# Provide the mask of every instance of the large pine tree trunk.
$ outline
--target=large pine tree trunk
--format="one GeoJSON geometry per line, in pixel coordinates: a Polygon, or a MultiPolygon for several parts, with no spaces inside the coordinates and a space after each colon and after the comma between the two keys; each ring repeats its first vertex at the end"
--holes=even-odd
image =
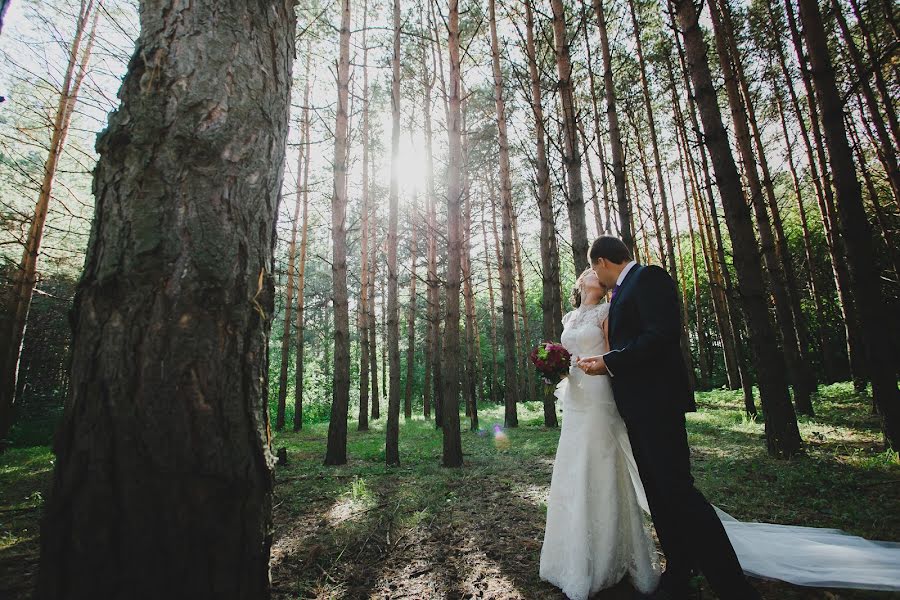
{"type": "Polygon", "coordinates": [[[673,0],[678,24],[684,36],[685,48],[695,96],[703,126],[705,143],[709,150],[721,195],[727,223],[732,242],[732,249],[747,321],[766,419],[765,426],[769,453],[776,456],[792,456],[800,450],[801,440],[786,381],[784,364],[781,357],[773,350],[776,346],[776,335],[768,310],[762,270],[758,260],[758,248],[749,208],[741,188],[741,182],[723,123],[712,81],[706,47],[693,0],[673,0]]]}
{"type": "MultiPolygon", "coordinates": [[[[820,193],[817,194],[823,227],[830,239],[829,246],[832,258],[832,264],[845,327],[848,360],[855,387],[859,392],[865,391],[867,384],[867,372],[864,345],[847,262],[843,236],[840,230],[832,185],[829,181],[829,170],[824,139],[819,117],[819,110],[812,84],[812,76],[807,56],[804,52],[800,31],[791,1],[785,0],[785,11],[805,90],[812,136],[815,142],[816,161],[810,155],[810,165],[818,161],[820,193]]],[[[796,105],[798,123],[803,127],[803,117],[796,105]]]]}
{"type": "Polygon", "coordinates": [[[334,326],[333,393],[325,461],[325,465],[341,465],[347,463],[347,422],[349,407],[350,367],[349,312],[347,282],[347,236],[346,213],[348,196],[347,187],[347,152],[349,121],[348,113],[350,62],[349,48],[350,42],[350,0],[342,0],[342,13],[338,70],[338,101],[335,131],[334,176],[331,219],[333,247],[332,265],[334,326]]]}
{"type": "MultiPolygon", "coordinates": [[[[541,83],[538,69],[534,33],[534,21],[532,7],[533,0],[525,0],[526,20],[526,49],[531,87],[531,105],[533,114],[536,140],[536,152],[535,159],[537,202],[540,218],[540,241],[542,276],[542,332],[544,340],[556,341],[560,339],[562,327],[561,295],[559,249],[557,240],[546,145],[546,136],[542,104],[541,83]]],[[[542,399],[544,407],[544,422],[546,427],[558,427],[558,422],[555,406],[555,396],[548,390],[544,390],[542,399]]],[[[599,133],[599,124],[595,121],[595,128],[599,133]]],[[[604,178],[604,196],[606,196],[606,187],[604,178]]],[[[601,139],[597,139],[598,145],[602,145],[601,139]]],[[[485,246],[487,255],[487,246],[485,237],[485,246]]]]}
{"type": "Polygon", "coordinates": [[[448,121],[449,155],[447,176],[448,260],[446,280],[446,313],[442,363],[446,374],[443,378],[444,390],[441,414],[443,438],[442,465],[446,467],[459,467],[463,465],[458,407],[459,385],[460,336],[459,331],[460,311],[459,302],[460,294],[461,222],[462,178],[462,160],[460,90],[461,86],[459,13],[458,0],[449,0],[448,27],[448,46],[450,67],[448,97],[448,121]]]}
{"type": "Polygon", "coordinates": [[[577,119],[574,97],[574,86],[564,6],[562,0],[550,0],[552,12],[559,94],[562,113],[564,140],[563,159],[566,169],[568,191],[567,202],[573,258],[576,273],[580,273],[590,265],[587,256],[589,247],[586,228],[586,219],[581,171],[581,156],[579,147],[577,119]]]}
{"type": "Polygon", "coordinates": [[[839,218],[846,245],[848,264],[864,334],[868,371],[871,377],[874,401],[879,410],[886,445],[895,448],[900,447],[900,392],[898,388],[889,323],[890,319],[880,288],[875,257],[872,246],[872,232],[865,212],[860,185],[857,179],[844,123],[843,105],[828,52],[827,39],[817,0],[799,0],[800,15],[803,23],[803,34],[809,51],[814,88],[821,111],[821,123],[829,156],[839,218]]]}
{"type": "Polygon", "coordinates": [[[498,129],[500,194],[502,233],[500,272],[504,346],[505,354],[505,427],[517,427],[517,405],[520,399],[520,390],[518,385],[517,348],[515,334],[513,278],[512,188],[511,183],[503,82],[500,64],[496,19],[495,0],[489,0],[492,59],[494,83],[494,95],[498,129]]]}
{"type": "Polygon", "coordinates": [[[0,291],[0,392],[0,451],[2,449],[14,419],[18,366],[29,311],[38,276],[37,265],[58,164],[62,156],[72,116],[78,99],[79,91],[89,63],[96,35],[97,22],[102,10],[102,0],[96,6],[94,0],[82,0],[55,115],[53,121],[47,156],[32,220],[26,238],[22,258],[13,273],[12,284],[9,289],[0,291]],[[88,28],[92,16],[93,21],[89,33],[88,28]],[[81,45],[86,32],[83,52],[81,45]]]}
{"type": "Polygon", "coordinates": [[[817,383],[808,352],[809,344],[809,334],[805,316],[802,311],[800,295],[797,278],[787,239],[775,190],[775,184],[770,172],[763,139],[758,125],[753,98],[744,70],[742,58],[738,48],[734,31],[734,19],[732,15],[729,0],[719,0],[719,4],[722,9],[722,19],[742,98],[759,163],[766,203],[770,212],[775,239],[775,258],[782,267],[793,327],[789,322],[784,328],[784,334],[796,336],[796,340],[791,340],[791,346],[796,348],[800,360],[798,376],[803,380],[802,387],[804,391],[798,396],[795,390],[795,402],[801,412],[812,415],[813,407],[806,394],[815,394],[817,383]]]}
{"type": "Polygon", "coordinates": [[[385,455],[387,465],[399,465],[400,461],[398,448],[400,401],[399,305],[398,256],[399,171],[400,109],[400,0],[393,0],[393,11],[392,104],[392,162],[389,204],[387,243],[388,295],[386,324],[387,330],[387,348],[389,359],[389,389],[385,455]]]}
{"type": "Polygon", "coordinates": [[[732,389],[742,388],[746,413],[755,416],[756,410],[749,367],[741,341],[743,323],[738,297],[725,256],[724,246],[715,198],[713,192],[713,180],[710,174],[706,146],[702,141],[702,133],[697,115],[697,109],[692,92],[691,78],[679,36],[674,36],[685,88],[687,95],[687,112],[700,152],[700,162],[699,167],[686,150],[690,146],[685,119],[680,118],[683,147],[687,156],[689,168],[697,193],[695,205],[699,228],[707,241],[714,283],[711,287],[718,296],[720,304],[729,322],[726,331],[733,342],[734,356],[739,378],[730,377],[729,384],[732,389]],[[701,187],[705,193],[706,203],[702,202],[700,195],[701,187]]]}
{"type": "Polygon", "coordinates": [[[613,177],[617,203],[620,237],[627,246],[634,252],[635,246],[632,222],[631,210],[626,192],[626,186],[624,166],[624,148],[619,124],[616,100],[616,93],[613,77],[613,72],[603,0],[593,0],[593,4],[599,36],[604,69],[604,84],[606,95],[607,112],[612,160],[613,177]]]}
{"type": "Polygon", "coordinates": [[[763,187],[757,168],[758,162],[753,150],[748,114],[750,107],[742,97],[738,82],[740,75],[736,68],[739,58],[733,54],[726,38],[732,36],[726,26],[727,16],[722,12],[723,1],[710,0],[710,9],[715,41],[723,74],[738,150],[741,158],[750,203],[755,215],[761,250],[769,281],[776,312],[776,326],[779,330],[789,377],[794,390],[794,401],[798,412],[809,415],[813,413],[810,397],[811,391],[804,361],[799,348],[795,322],[788,294],[784,268],[784,258],[778,255],[771,219],[766,206],[763,187]]]}
{"type": "Polygon", "coordinates": [[[97,141],[100,158],[95,174],[96,210],[85,265],[74,303],[70,394],[55,445],[57,460],[42,527],[37,599],[268,598],[273,474],[267,411],[268,339],[274,306],[273,253],[288,123],[295,22],[293,2],[246,3],[232,0],[196,2],[175,21],[164,17],[177,9],[175,2],[142,2],[140,38],[119,95],[122,103],[97,141]]]}

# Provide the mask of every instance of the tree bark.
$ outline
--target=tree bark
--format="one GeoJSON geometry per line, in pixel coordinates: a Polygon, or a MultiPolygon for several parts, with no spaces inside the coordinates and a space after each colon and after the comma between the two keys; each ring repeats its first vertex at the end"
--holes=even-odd
{"type": "Polygon", "coordinates": [[[500,273],[505,365],[505,427],[518,427],[517,405],[520,400],[520,391],[518,383],[517,351],[514,314],[513,277],[512,195],[504,95],[499,53],[499,43],[497,33],[495,0],[489,0],[489,16],[490,24],[495,107],[497,118],[499,155],[500,199],[502,234],[500,273]]]}
{"type": "MultiPolygon", "coordinates": [[[[431,418],[433,361],[434,357],[433,349],[435,338],[435,326],[438,321],[433,311],[434,293],[437,289],[437,283],[433,278],[433,262],[436,258],[435,245],[435,232],[432,216],[434,212],[435,199],[433,177],[431,119],[431,93],[435,75],[429,70],[426,58],[425,43],[420,45],[420,62],[423,92],[423,120],[426,146],[425,225],[426,265],[426,337],[424,349],[423,416],[427,419],[431,418]]],[[[421,6],[420,8],[420,25],[424,28],[421,6]]]]}
{"type": "Polygon", "coordinates": [[[606,93],[607,113],[609,129],[614,185],[616,192],[620,237],[633,253],[635,246],[632,224],[631,210],[626,192],[626,187],[624,167],[624,148],[621,135],[616,104],[616,92],[613,78],[611,56],[603,4],[603,0],[593,0],[593,6],[596,18],[604,67],[604,85],[606,93]]]}
{"type": "MultiPolygon", "coordinates": [[[[768,276],[776,313],[776,326],[779,330],[789,377],[793,387],[796,410],[803,414],[812,415],[810,380],[798,342],[797,328],[790,302],[784,268],[787,257],[778,254],[771,218],[765,203],[763,186],[757,169],[758,161],[753,149],[749,123],[752,106],[741,94],[739,83],[741,75],[738,65],[740,60],[726,38],[733,37],[727,26],[728,15],[722,0],[712,0],[710,14],[713,25],[714,37],[724,78],[737,143],[748,188],[749,200],[754,212],[764,262],[768,276]]],[[[764,155],[760,154],[759,161],[764,161],[764,155]]]]}
{"type": "Polygon", "coordinates": [[[446,282],[446,309],[443,364],[448,375],[444,377],[444,400],[441,413],[443,434],[442,464],[446,467],[459,467],[463,465],[458,407],[459,391],[459,322],[461,226],[460,207],[462,196],[462,167],[460,91],[460,41],[458,0],[449,0],[448,27],[449,71],[448,120],[449,155],[447,176],[448,184],[447,198],[448,220],[448,262],[446,282]]]}
{"type": "MultiPolygon", "coordinates": [[[[867,384],[867,374],[863,343],[858,314],[855,306],[850,273],[847,265],[844,241],[840,231],[832,187],[829,181],[829,172],[824,140],[819,120],[819,111],[812,85],[812,78],[806,54],[804,54],[800,31],[790,0],[785,0],[786,15],[806,94],[810,125],[812,131],[820,176],[819,183],[822,193],[817,195],[823,226],[830,237],[830,246],[835,277],[845,328],[849,366],[856,390],[860,392],[865,391],[867,384]]],[[[797,117],[802,129],[803,118],[797,105],[797,117]]],[[[810,158],[811,166],[814,161],[810,158]]],[[[788,83],[789,90],[792,85],[788,83]]]]}
{"type": "Polygon", "coordinates": [[[742,191],[740,179],[720,113],[710,71],[706,47],[695,6],[691,0],[674,0],[675,15],[684,37],[687,58],[695,96],[700,113],[706,145],[709,150],[717,180],[732,242],[732,249],[749,330],[759,380],[760,394],[766,416],[765,426],[768,450],[771,455],[788,457],[800,451],[801,440],[786,381],[784,364],[774,349],[776,345],[775,330],[768,312],[763,275],[758,259],[758,248],[748,205],[742,191]]]}
{"type": "Polygon", "coordinates": [[[564,146],[563,159],[566,169],[568,189],[567,204],[575,272],[579,273],[589,267],[587,255],[589,247],[586,228],[586,219],[581,171],[582,162],[579,146],[577,120],[574,102],[574,88],[565,14],[562,0],[550,0],[553,17],[553,24],[559,93],[563,119],[564,146]]]}
{"type": "MultiPolygon", "coordinates": [[[[291,231],[291,237],[288,250],[288,259],[284,323],[281,344],[281,356],[279,376],[279,392],[276,415],[276,430],[280,431],[284,429],[285,422],[288,372],[290,349],[294,285],[294,277],[297,249],[297,235],[303,203],[302,198],[302,175],[305,155],[304,148],[309,147],[302,135],[299,146],[295,192],[295,203],[291,231]]],[[[309,74],[309,55],[307,55],[307,81],[309,74]]],[[[307,95],[308,96],[309,85],[307,84],[307,95]]]]}
{"type": "MultiPolygon", "coordinates": [[[[540,240],[542,276],[542,332],[544,341],[560,340],[562,325],[561,292],[559,250],[556,231],[546,146],[546,135],[542,104],[541,82],[537,64],[537,57],[534,36],[533,0],[525,0],[526,20],[526,53],[528,61],[531,90],[531,104],[534,120],[536,144],[535,168],[538,212],[540,216],[540,240]]],[[[548,390],[544,390],[542,399],[544,408],[544,422],[546,427],[558,427],[554,395],[548,390]]],[[[606,197],[606,184],[604,179],[604,197],[606,197]]],[[[493,292],[491,288],[491,305],[493,306],[493,292]]],[[[595,126],[599,134],[599,126],[595,119],[595,126]]],[[[488,276],[490,285],[490,270],[488,276]]],[[[485,246],[487,251],[486,237],[485,246]]]]}
{"type": "Polygon", "coordinates": [[[417,277],[416,266],[418,258],[417,238],[418,212],[415,194],[413,196],[410,211],[410,223],[411,235],[410,248],[411,264],[407,329],[406,376],[404,399],[404,417],[407,421],[412,418],[412,403],[415,357],[416,281],[417,277]]]}
{"type": "Polygon", "coordinates": [[[369,101],[368,58],[367,33],[368,1],[364,0],[363,5],[362,45],[363,49],[362,67],[363,75],[361,144],[362,148],[362,188],[361,211],[361,247],[359,325],[360,357],[358,431],[368,431],[369,427],[370,352],[369,319],[370,308],[369,285],[370,269],[369,260],[370,213],[369,158],[369,101]]]}
{"type": "Polygon", "coordinates": [[[346,211],[348,198],[347,181],[348,108],[350,65],[349,47],[350,43],[350,0],[342,0],[342,15],[339,46],[338,79],[338,102],[335,131],[334,176],[332,203],[332,234],[333,246],[332,267],[334,323],[334,351],[332,404],[325,461],[325,465],[342,465],[347,463],[347,421],[349,406],[350,368],[349,313],[347,283],[347,246],[346,211]]]}
{"type": "Polygon", "coordinates": [[[434,186],[433,149],[433,137],[431,119],[431,95],[434,84],[434,75],[429,73],[425,60],[424,45],[421,58],[423,74],[423,91],[424,95],[423,110],[426,158],[427,254],[427,323],[429,335],[427,343],[427,363],[426,378],[430,374],[433,379],[433,385],[426,384],[426,393],[423,410],[426,418],[431,417],[431,391],[435,392],[433,398],[435,409],[439,406],[443,386],[441,376],[440,349],[440,284],[437,273],[437,233],[436,196],[434,186]]]}
{"type": "Polygon", "coordinates": [[[96,208],[84,270],[74,300],[70,395],[55,443],[56,465],[42,524],[41,559],[36,595],[37,599],[268,598],[273,477],[267,405],[268,343],[274,304],[274,236],[283,176],[294,46],[295,15],[292,2],[247,3],[233,1],[196,3],[178,19],[165,19],[178,8],[174,2],[142,3],[141,34],[120,91],[121,104],[96,142],[99,156],[94,182],[96,208]]]}
{"type": "MultiPolygon", "coordinates": [[[[489,296],[489,308],[491,332],[491,354],[492,358],[490,378],[489,377],[490,393],[490,397],[493,402],[497,402],[495,392],[498,388],[497,379],[497,350],[498,346],[496,320],[495,299],[493,282],[490,246],[488,244],[486,217],[482,213],[482,226],[483,242],[485,250],[485,269],[487,276],[487,284],[489,296]]],[[[496,200],[492,193],[489,199],[492,205],[496,200]]]]}
{"type": "Polygon", "coordinates": [[[897,372],[894,364],[890,329],[886,326],[890,320],[880,288],[871,238],[871,229],[865,212],[860,185],[857,179],[844,123],[844,112],[832,65],[828,54],[827,39],[817,0],[799,0],[800,17],[803,23],[803,34],[809,51],[814,89],[821,111],[821,123],[829,156],[839,218],[846,247],[849,268],[864,334],[868,371],[871,377],[874,401],[879,411],[886,445],[893,448],[900,447],[900,392],[897,385],[897,372]]]}
{"type": "Polygon", "coordinates": [[[309,221],[308,217],[309,199],[309,168],[311,160],[310,119],[310,94],[312,86],[310,65],[311,57],[311,43],[307,41],[306,50],[306,86],[304,94],[304,100],[302,121],[303,133],[302,137],[305,148],[303,155],[303,175],[302,184],[298,181],[297,195],[302,194],[302,218],[300,252],[298,264],[296,325],[297,345],[295,361],[295,396],[293,429],[296,433],[302,429],[303,417],[305,330],[305,299],[304,295],[305,283],[305,274],[307,258],[309,221]]]}
{"type": "Polygon", "coordinates": [[[67,135],[82,83],[87,70],[96,36],[97,23],[102,9],[102,0],[95,6],[94,0],[82,0],[51,132],[47,156],[43,168],[43,174],[33,217],[26,238],[22,257],[13,275],[12,287],[0,295],[0,333],[3,341],[0,347],[0,451],[4,448],[6,439],[14,420],[17,383],[17,372],[30,306],[38,277],[37,266],[47,216],[58,166],[64,150],[67,135]],[[87,38],[81,51],[82,39],[86,32],[87,38]],[[91,28],[87,29],[93,16],[91,28]]]}
{"type": "MultiPolygon", "coordinates": [[[[467,414],[470,418],[470,431],[478,431],[478,403],[481,387],[481,375],[479,371],[477,358],[479,351],[476,316],[475,296],[472,283],[471,248],[471,198],[468,174],[468,167],[466,167],[466,191],[464,201],[463,230],[463,237],[461,263],[463,278],[463,293],[465,304],[465,324],[466,356],[467,360],[466,369],[468,374],[467,383],[469,388],[466,395],[469,402],[467,414]]],[[[468,152],[466,152],[466,164],[468,164],[468,152]]]]}
{"type": "Polygon", "coordinates": [[[386,325],[387,329],[387,347],[389,358],[389,379],[388,413],[385,454],[387,465],[400,465],[399,446],[400,377],[399,322],[399,312],[398,297],[399,293],[397,248],[398,242],[399,166],[400,112],[400,0],[393,0],[393,46],[392,69],[392,164],[389,203],[388,230],[387,237],[388,296],[386,325]]]}

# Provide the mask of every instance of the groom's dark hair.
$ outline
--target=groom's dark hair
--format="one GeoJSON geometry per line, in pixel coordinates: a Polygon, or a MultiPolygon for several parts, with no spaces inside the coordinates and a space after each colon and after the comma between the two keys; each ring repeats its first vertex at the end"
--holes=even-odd
{"type": "Polygon", "coordinates": [[[602,235],[594,240],[589,252],[589,256],[591,264],[595,263],[601,258],[617,264],[628,263],[632,258],[631,253],[622,240],[617,237],[609,235],[602,235]]]}

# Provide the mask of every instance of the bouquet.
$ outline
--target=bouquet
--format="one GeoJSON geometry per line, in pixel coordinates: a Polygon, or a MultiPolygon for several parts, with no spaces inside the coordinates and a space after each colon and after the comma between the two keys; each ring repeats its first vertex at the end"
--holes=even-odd
{"type": "Polygon", "coordinates": [[[530,354],[530,359],[547,385],[554,385],[560,381],[563,377],[568,375],[571,362],[571,354],[560,344],[549,342],[543,342],[534,348],[530,354]]]}

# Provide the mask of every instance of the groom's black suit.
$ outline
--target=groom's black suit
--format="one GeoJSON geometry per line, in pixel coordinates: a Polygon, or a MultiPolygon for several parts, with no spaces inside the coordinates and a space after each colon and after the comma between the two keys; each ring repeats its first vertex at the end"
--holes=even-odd
{"type": "Polygon", "coordinates": [[[662,587],[677,597],[686,590],[692,567],[702,571],[719,597],[724,600],[759,598],[745,578],[721,522],[711,506],[693,485],[684,414],[696,410],[688,373],[680,349],[681,320],[676,285],[666,271],[658,267],[634,265],[616,292],[609,311],[608,328],[610,351],[604,358],[610,374],[616,403],[625,423],[661,545],[668,561],[662,587]]]}

